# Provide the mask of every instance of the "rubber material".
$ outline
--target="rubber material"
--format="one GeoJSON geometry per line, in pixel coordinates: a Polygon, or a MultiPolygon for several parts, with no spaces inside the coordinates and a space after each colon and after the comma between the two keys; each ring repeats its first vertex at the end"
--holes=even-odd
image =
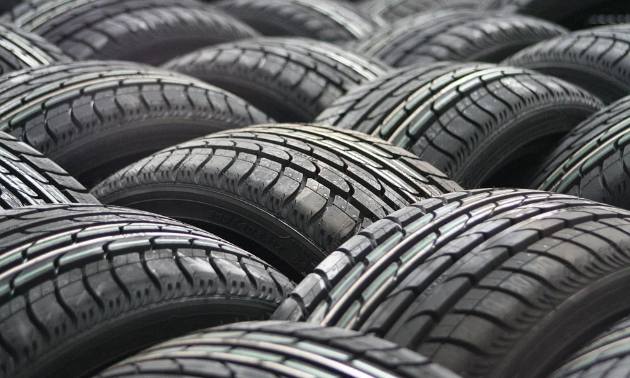
{"type": "Polygon", "coordinates": [[[72,60],[69,56],[65,55],[59,48],[48,42],[36,34],[25,32],[16,27],[6,24],[0,24],[0,75],[16,70],[32,67],[37,67],[47,65],[53,62],[68,62],[72,60]]]}
{"type": "Polygon", "coordinates": [[[238,97],[190,77],[172,72],[124,62],[91,61],[55,65],[12,73],[0,78],[0,129],[22,139],[56,162],[89,188],[119,169],[163,148],[216,131],[267,122],[269,118],[238,97]]]}
{"type": "Polygon", "coordinates": [[[294,125],[263,125],[214,134],[164,150],[122,170],[97,186],[92,193],[103,202],[157,212],[198,225],[230,240],[249,250],[266,251],[262,257],[296,280],[309,272],[329,253],[364,227],[392,212],[418,200],[459,189],[440,172],[405,151],[359,133],[318,126],[294,125]]]}
{"type": "Polygon", "coordinates": [[[497,9],[506,12],[522,13],[549,20],[556,20],[562,22],[570,21],[571,18],[577,16],[581,12],[600,5],[605,4],[612,0],[582,0],[575,2],[568,3],[564,0],[480,0],[477,8],[482,10],[497,9]]]}
{"type": "Polygon", "coordinates": [[[361,131],[386,140],[415,154],[445,173],[452,179],[468,189],[483,186],[520,186],[528,180],[527,170],[536,168],[536,161],[552,149],[552,143],[602,107],[601,102],[588,93],[562,80],[518,68],[485,64],[465,64],[435,63],[406,68],[378,78],[367,84],[353,88],[345,95],[339,98],[316,119],[318,123],[361,131]]]}
{"type": "Polygon", "coordinates": [[[536,70],[540,72],[556,76],[580,86],[591,92],[607,103],[613,102],[630,93],[630,26],[619,25],[612,27],[604,27],[572,33],[537,44],[525,49],[504,61],[504,64],[524,67],[536,70]]]}
{"type": "Polygon", "coordinates": [[[627,295],[630,271],[630,212],[570,196],[525,190],[484,190],[454,193],[423,201],[394,213],[365,229],[334,252],[307,277],[283,303],[272,318],[296,321],[301,320],[350,329],[379,336],[420,353],[465,377],[544,377],[604,325],[630,311],[630,299],[627,295]]]}
{"type": "Polygon", "coordinates": [[[268,37],[242,41],[206,48],[172,60],[163,67],[190,75],[227,90],[243,98],[280,122],[310,122],[327,106],[353,86],[373,79],[388,72],[388,67],[380,62],[370,60],[329,43],[301,38],[268,37]]]}
{"type": "Polygon", "coordinates": [[[419,13],[443,9],[455,9],[459,8],[466,9],[473,9],[477,7],[479,2],[478,0],[367,0],[359,6],[372,16],[374,20],[383,20],[391,22],[419,13]]]}
{"type": "Polygon", "coordinates": [[[292,287],[291,283],[267,264],[227,242],[202,231],[163,217],[133,210],[93,205],[49,205],[3,211],[0,216],[0,234],[2,259],[0,266],[0,376],[20,378],[31,377],[86,377],[115,361],[128,356],[140,349],[201,328],[250,319],[266,319],[292,287]]]}
{"type": "Polygon", "coordinates": [[[308,377],[361,377],[456,378],[455,374],[428,362],[424,357],[380,339],[345,330],[321,327],[309,324],[298,324],[282,322],[249,322],[220,327],[196,333],[158,345],[103,372],[97,378],[175,376],[182,377],[194,376],[199,378],[230,377],[234,378],[265,377],[285,377],[289,378],[308,377]]]}
{"type": "Polygon", "coordinates": [[[362,37],[372,31],[375,25],[373,21],[357,12],[350,6],[337,1],[325,0],[223,0],[212,3],[245,22],[264,35],[273,36],[290,36],[303,37],[332,42],[352,40],[362,37]]]}
{"type": "Polygon", "coordinates": [[[594,115],[573,130],[570,134],[566,136],[546,159],[539,172],[535,175],[530,187],[576,195],[624,208],[630,209],[630,201],[628,188],[630,187],[630,149],[627,148],[630,140],[630,125],[628,121],[630,116],[630,95],[610,105],[594,115]]]}
{"type": "Polygon", "coordinates": [[[399,67],[438,61],[466,61],[499,62],[529,45],[564,34],[567,30],[544,20],[518,15],[507,15],[495,12],[481,12],[454,9],[448,10],[427,11],[399,21],[388,27],[382,27],[353,46],[354,50],[363,55],[378,58],[394,67],[399,67]]]}
{"type": "Polygon", "coordinates": [[[99,202],[80,184],[60,167],[56,164],[31,147],[17,140],[6,133],[0,132],[0,208],[7,209],[31,205],[67,203],[87,203],[98,204],[99,202]]]}
{"type": "Polygon", "coordinates": [[[41,35],[58,46],[69,55],[78,60],[97,59],[112,59],[134,61],[157,65],[177,56],[184,54],[204,46],[257,36],[259,34],[245,24],[216,8],[193,0],[26,0],[0,19],[14,23],[25,30],[32,31],[41,35]]]}
{"type": "Polygon", "coordinates": [[[10,10],[17,4],[22,0],[5,0],[0,3],[0,14],[2,14],[2,13],[10,10]]]}
{"type": "Polygon", "coordinates": [[[582,348],[567,360],[565,364],[553,373],[550,378],[578,378],[582,377],[595,378],[618,377],[627,377],[630,373],[630,320],[626,317],[595,338],[587,345],[582,348]]]}

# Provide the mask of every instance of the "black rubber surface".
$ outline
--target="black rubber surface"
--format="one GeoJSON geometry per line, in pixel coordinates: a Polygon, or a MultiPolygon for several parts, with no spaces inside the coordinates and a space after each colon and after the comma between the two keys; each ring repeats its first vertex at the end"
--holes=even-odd
{"type": "Polygon", "coordinates": [[[571,33],[532,46],[505,60],[503,64],[525,67],[544,73],[556,76],[580,86],[591,92],[607,103],[611,103],[626,95],[630,94],[630,25],[618,25],[611,27],[603,27],[571,33]]]}
{"type": "Polygon", "coordinates": [[[360,133],[317,126],[293,125],[265,125],[214,134],[161,151],[120,171],[96,187],[92,193],[105,203],[131,207],[156,212],[186,221],[212,231],[247,249],[261,251],[261,257],[297,280],[309,272],[329,253],[364,227],[388,214],[420,199],[455,190],[459,187],[434,168],[405,151],[360,133]]]}
{"type": "Polygon", "coordinates": [[[426,11],[399,21],[388,27],[382,27],[353,45],[354,50],[363,55],[378,58],[395,67],[439,61],[466,61],[499,62],[522,49],[535,43],[555,37],[565,33],[566,29],[547,21],[520,15],[503,14],[496,12],[485,12],[455,9],[447,10],[426,11]]]}
{"type": "Polygon", "coordinates": [[[16,70],[24,68],[44,66],[56,62],[68,62],[72,60],[69,56],[65,55],[59,48],[45,40],[37,34],[25,32],[12,25],[6,24],[0,24],[0,75],[16,70]]]}
{"type": "Polygon", "coordinates": [[[10,10],[17,4],[22,0],[2,0],[4,1],[0,2],[0,14],[2,14],[2,13],[10,10]]]}
{"type": "Polygon", "coordinates": [[[371,15],[373,19],[391,22],[419,13],[424,12],[451,8],[474,9],[478,6],[479,0],[368,0],[358,5],[366,12],[371,15]]]}
{"type": "Polygon", "coordinates": [[[614,103],[595,114],[576,128],[560,142],[547,158],[541,168],[536,174],[530,186],[543,189],[576,195],[628,209],[630,209],[630,171],[627,167],[630,163],[630,150],[628,146],[630,142],[630,95],[614,103]]]}
{"type": "Polygon", "coordinates": [[[578,17],[582,12],[587,11],[595,7],[611,2],[611,0],[583,0],[566,2],[566,0],[480,0],[477,8],[482,10],[497,9],[506,12],[510,12],[526,14],[549,20],[556,20],[563,23],[567,22],[571,23],[571,17],[578,17]]]}
{"type": "Polygon", "coordinates": [[[307,324],[280,322],[249,322],[220,327],[199,332],[158,345],[103,372],[98,378],[168,376],[210,378],[219,377],[245,378],[256,377],[284,377],[291,378],[314,377],[361,377],[456,378],[455,374],[427,361],[424,357],[380,339],[350,331],[307,324]]]}
{"type": "Polygon", "coordinates": [[[374,30],[375,22],[355,11],[351,5],[343,2],[332,0],[223,0],[212,3],[227,12],[247,23],[264,35],[273,36],[291,36],[304,37],[331,42],[353,40],[361,37],[374,30]]]}
{"type": "Polygon", "coordinates": [[[90,187],[122,167],[163,148],[216,131],[267,122],[269,118],[238,97],[190,77],[172,72],[124,62],[91,61],[55,65],[12,73],[0,78],[0,129],[22,139],[49,157],[85,185],[90,187]]]}
{"type": "Polygon", "coordinates": [[[6,133],[0,132],[0,208],[7,209],[31,205],[71,203],[88,203],[97,204],[98,202],[83,186],[56,164],[31,147],[17,140],[6,133]]]}
{"type": "Polygon", "coordinates": [[[630,298],[626,295],[630,285],[630,212],[571,196],[524,190],[484,190],[460,192],[425,200],[388,216],[365,229],[334,252],[304,280],[274,314],[274,319],[303,320],[370,333],[410,348],[465,377],[544,377],[604,325],[630,311],[630,298]]]}
{"type": "Polygon", "coordinates": [[[374,60],[370,60],[332,44],[301,38],[268,37],[241,41],[205,48],[172,60],[163,67],[193,76],[234,93],[257,107],[276,120],[282,122],[310,122],[327,106],[353,86],[366,82],[386,73],[389,69],[386,65],[374,60]]]}
{"type": "Polygon", "coordinates": [[[133,210],[93,205],[50,205],[0,211],[0,376],[17,378],[30,377],[84,377],[117,360],[156,343],[205,327],[246,320],[266,319],[293,286],[285,277],[260,260],[225,241],[199,230],[160,216],[133,210]]]}
{"type": "Polygon", "coordinates": [[[625,318],[612,326],[592,340],[589,344],[585,346],[567,360],[565,364],[553,373],[549,378],[597,378],[626,377],[630,375],[630,319],[625,318]]]}
{"type": "Polygon", "coordinates": [[[214,7],[195,0],[26,0],[4,16],[0,20],[11,22],[25,30],[32,31],[41,35],[58,46],[69,55],[78,60],[95,59],[113,59],[135,61],[157,65],[177,56],[204,46],[252,37],[259,34],[245,24],[214,7]]]}
{"type": "Polygon", "coordinates": [[[601,102],[588,93],[562,80],[518,68],[485,64],[465,64],[436,63],[405,68],[352,89],[345,95],[339,98],[315,120],[320,123],[368,133],[412,152],[448,175],[452,179],[467,188],[486,186],[520,186],[526,183],[540,158],[550,151],[554,142],[603,106],[601,102]]]}

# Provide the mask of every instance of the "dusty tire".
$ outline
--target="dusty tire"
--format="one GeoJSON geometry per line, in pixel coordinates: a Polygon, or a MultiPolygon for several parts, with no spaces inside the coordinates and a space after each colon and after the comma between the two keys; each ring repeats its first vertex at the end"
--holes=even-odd
{"type": "Polygon", "coordinates": [[[156,65],[204,46],[252,37],[259,35],[253,29],[216,8],[193,0],[92,0],[87,2],[83,0],[28,0],[19,5],[0,19],[14,23],[23,29],[37,33],[58,46],[69,55],[77,60],[100,59],[108,60],[112,59],[134,61],[156,65]]]}
{"type": "Polygon", "coordinates": [[[56,164],[31,147],[19,141],[6,133],[0,132],[0,209],[8,209],[31,205],[73,203],[99,204],[98,202],[83,186],[56,164]]]}
{"type": "Polygon", "coordinates": [[[160,216],[132,210],[92,205],[49,205],[3,211],[0,223],[2,285],[0,291],[0,341],[0,376],[21,378],[49,376],[66,377],[84,377],[115,361],[141,349],[200,328],[249,319],[265,319],[275,309],[292,285],[287,279],[260,260],[225,241],[199,230],[160,216]]]}
{"type": "Polygon", "coordinates": [[[261,251],[260,257],[271,263],[286,274],[297,279],[306,274],[339,245],[376,220],[419,199],[455,190],[459,187],[432,167],[405,151],[359,133],[318,126],[294,125],[262,125],[244,129],[214,134],[164,150],[124,169],[97,186],[92,193],[105,203],[153,211],[189,222],[233,241],[246,249],[261,251]]]}
{"type": "Polygon", "coordinates": [[[494,12],[478,12],[467,10],[440,10],[438,11],[428,11],[399,21],[388,27],[380,28],[369,36],[362,39],[352,46],[355,51],[365,56],[378,58],[394,67],[399,67],[438,61],[464,61],[499,62],[528,46],[564,34],[566,29],[543,20],[519,15],[506,15],[494,12]]]}
{"type": "Polygon", "coordinates": [[[535,170],[537,158],[551,150],[554,143],[603,105],[587,92],[561,80],[518,68],[485,64],[465,64],[436,63],[402,69],[352,89],[345,95],[339,98],[315,120],[319,123],[364,132],[388,141],[415,154],[445,173],[465,188],[485,186],[519,186],[530,178],[522,168],[535,170]]]}
{"type": "Polygon", "coordinates": [[[599,97],[606,103],[610,103],[630,94],[630,56],[628,52],[630,48],[630,25],[619,25],[612,27],[603,27],[571,33],[532,46],[523,50],[507,59],[502,63],[532,69],[543,73],[556,76],[582,87],[599,97]]]}
{"type": "Polygon", "coordinates": [[[0,24],[0,75],[13,71],[27,68],[31,68],[48,65],[54,62],[68,62],[72,60],[69,56],[65,55],[59,48],[45,40],[37,34],[25,32],[14,26],[7,24],[0,24]]]}
{"type": "Polygon", "coordinates": [[[119,169],[163,148],[216,131],[267,122],[269,118],[238,97],[190,77],[167,71],[125,62],[92,61],[60,64],[13,73],[0,78],[0,129],[21,139],[45,154],[85,185],[90,187],[119,169]]]}
{"type": "Polygon", "coordinates": [[[580,196],[630,210],[630,173],[626,167],[630,164],[630,150],[628,146],[630,139],[630,127],[627,120],[630,115],[630,95],[610,105],[594,115],[577,127],[565,137],[547,158],[529,186],[535,188],[580,196]]]}
{"type": "Polygon", "coordinates": [[[222,0],[213,4],[245,22],[264,35],[271,36],[288,36],[305,37],[318,40],[333,42],[352,40],[362,37],[372,31],[374,27],[374,22],[354,11],[352,7],[336,1],[322,0],[222,0]]]}
{"type": "Polygon", "coordinates": [[[574,354],[560,367],[549,378],[575,378],[582,377],[595,378],[618,377],[627,377],[630,373],[630,366],[627,364],[630,357],[630,319],[626,318],[611,326],[607,330],[596,337],[574,354]]]}
{"type": "Polygon", "coordinates": [[[427,361],[424,357],[380,339],[350,331],[307,324],[280,322],[251,322],[219,327],[202,331],[155,346],[105,371],[94,378],[176,376],[191,374],[200,378],[230,377],[235,378],[268,377],[357,377],[456,378],[455,374],[427,361]],[[217,351],[191,356],[190,351],[206,350],[211,345],[217,351]],[[251,357],[245,360],[242,356],[251,357]]]}
{"type": "Polygon", "coordinates": [[[332,254],[304,280],[274,314],[275,319],[302,320],[370,333],[414,350],[465,377],[542,377],[548,373],[572,353],[576,345],[588,340],[593,331],[630,311],[630,298],[626,295],[630,285],[630,212],[575,197],[544,192],[504,189],[453,193],[423,201],[392,214],[362,231],[332,254]]]}
{"type": "Polygon", "coordinates": [[[175,59],[167,63],[163,67],[187,74],[227,90],[246,100],[276,120],[282,122],[310,122],[327,106],[354,86],[366,82],[386,73],[389,69],[383,64],[367,59],[329,43],[299,38],[268,37],[242,41],[206,48],[175,59]]]}
{"type": "Polygon", "coordinates": [[[383,20],[391,22],[419,13],[444,9],[475,9],[478,4],[478,0],[368,0],[359,5],[365,12],[371,15],[374,20],[383,20]]]}

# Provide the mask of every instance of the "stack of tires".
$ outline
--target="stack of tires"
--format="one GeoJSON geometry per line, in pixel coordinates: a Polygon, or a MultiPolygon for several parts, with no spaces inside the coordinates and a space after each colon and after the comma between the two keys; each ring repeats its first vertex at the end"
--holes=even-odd
{"type": "Polygon", "coordinates": [[[0,378],[175,377],[480,377],[625,377],[630,375],[630,151],[630,28],[630,7],[622,0],[499,0],[13,0],[0,3],[0,378]]]}

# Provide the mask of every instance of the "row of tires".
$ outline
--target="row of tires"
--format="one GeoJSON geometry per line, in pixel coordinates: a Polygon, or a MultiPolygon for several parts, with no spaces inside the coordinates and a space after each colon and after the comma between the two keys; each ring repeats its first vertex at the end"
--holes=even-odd
{"type": "Polygon", "coordinates": [[[0,377],[333,377],[604,377],[629,375],[630,255],[630,176],[625,151],[630,95],[630,27],[624,24],[570,32],[566,28],[620,20],[624,3],[588,1],[570,7],[541,1],[502,2],[377,0],[342,3],[306,0],[225,0],[209,5],[192,0],[26,0],[0,18],[0,207],[0,350],[0,377]],[[599,20],[597,12],[611,12],[615,18],[599,20]],[[474,189],[496,186],[532,189],[474,189]]]}

